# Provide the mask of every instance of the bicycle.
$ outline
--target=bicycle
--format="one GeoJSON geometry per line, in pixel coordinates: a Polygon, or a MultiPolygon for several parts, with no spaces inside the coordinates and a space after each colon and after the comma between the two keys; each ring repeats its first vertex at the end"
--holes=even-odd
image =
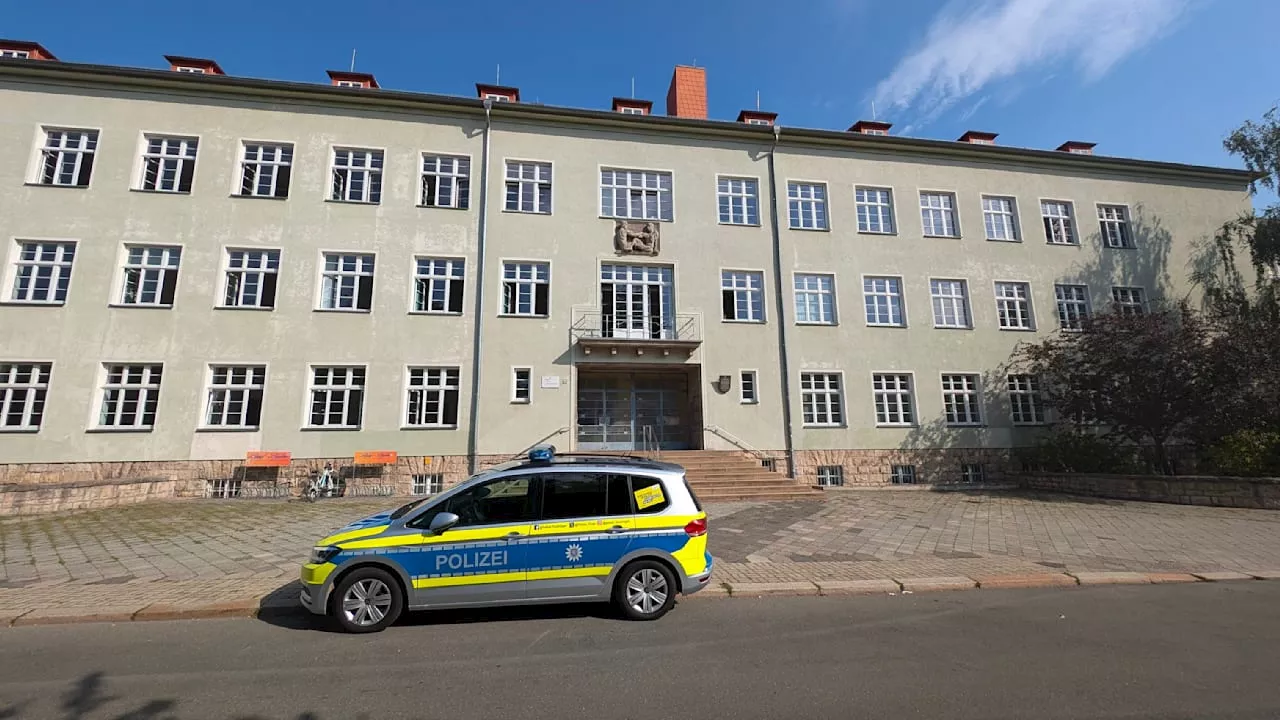
{"type": "Polygon", "coordinates": [[[323,470],[310,478],[303,494],[303,498],[309,502],[313,502],[321,497],[331,498],[339,496],[339,490],[336,473],[333,468],[332,463],[327,462],[323,470]]]}

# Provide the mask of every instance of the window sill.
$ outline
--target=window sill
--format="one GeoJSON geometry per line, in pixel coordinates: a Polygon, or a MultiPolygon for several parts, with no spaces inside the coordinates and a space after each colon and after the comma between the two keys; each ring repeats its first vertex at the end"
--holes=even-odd
{"type": "Polygon", "coordinates": [[[457,430],[459,426],[455,425],[403,425],[398,428],[402,431],[436,431],[443,430],[448,431],[457,430]]]}
{"type": "Polygon", "coordinates": [[[1060,242],[1046,241],[1046,245],[1050,246],[1059,247],[1074,247],[1078,248],[1082,245],[1078,242],[1072,242],[1068,243],[1060,242]]]}
{"type": "Polygon", "coordinates": [[[530,215],[551,216],[553,212],[530,211],[515,209],[510,209],[504,207],[502,211],[503,213],[516,214],[530,215]]]}
{"type": "Polygon", "coordinates": [[[437,205],[430,205],[419,203],[415,206],[420,209],[446,210],[459,211],[468,211],[470,207],[441,206],[437,205]]]}
{"type": "Polygon", "coordinates": [[[531,405],[531,399],[514,399],[509,402],[509,404],[514,405],[531,405]]]}
{"type": "Polygon", "coordinates": [[[1009,239],[995,238],[988,237],[984,239],[989,242],[1012,244],[1020,244],[1024,241],[1018,238],[1009,239]]]}
{"type": "Polygon", "coordinates": [[[40,427],[0,427],[0,435],[7,434],[34,434],[40,431],[40,427]]]}
{"type": "Polygon", "coordinates": [[[289,199],[288,195],[281,197],[282,196],[266,195],[247,195],[239,193],[233,193],[228,196],[234,199],[257,200],[267,200],[284,201],[289,199]]]}
{"type": "Polygon", "coordinates": [[[939,330],[962,331],[970,331],[974,329],[973,325],[967,326],[943,326],[935,325],[933,329],[939,330]]]}
{"type": "Polygon", "coordinates": [[[313,308],[313,312],[321,313],[344,314],[371,314],[371,309],[353,309],[331,308],[313,308]]]}
{"type": "Polygon", "coordinates": [[[361,430],[362,426],[302,426],[299,431],[306,432],[322,432],[326,431],[349,432],[357,432],[361,430]]]}
{"type": "Polygon", "coordinates": [[[740,400],[740,405],[748,405],[753,406],[759,404],[759,400],[740,400]]]}
{"type": "Polygon", "coordinates": [[[499,313],[497,317],[502,318],[527,319],[543,319],[541,320],[549,319],[550,315],[529,315],[521,314],[499,313]]]}
{"type": "Polygon", "coordinates": [[[227,433],[250,432],[260,432],[261,426],[199,426],[194,429],[198,433],[227,433]]]}
{"type": "Polygon", "coordinates": [[[132,303],[109,303],[108,307],[112,308],[127,309],[162,310],[169,310],[173,308],[173,304],[154,304],[132,303]]]}
{"type": "Polygon", "coordinates": [[[1005,327],[1000,327],[999,330],[1003,332],[1008,332],[1027,333],[1036,332],[1036,328],[1027,328],[1005,327]]]}
{"type": "Polygon", "coordinates": [[[340,199],[326,198],[324,202],[339,205],[377,206],[380,206],[380,201],[376,202],[370,201],[342,200],[340,199]]]}
{"type": "Polygon", "coordinates": [[[959,240],[963,237],[959,235],[942,235],[926,234],[922,234],[922,237],[926,238],[935,239],[942,239],[959,240]]]}
{"type": "Polygon", "coordinates": [[[149,433],[153,431],[154,426],[113,427],[111,426],[99,426],[86,429],[86,433],[100,433],[104,434],[125,433],[149,433]]]}
{"type": "Polygon", "coordinates": [[[273,307],[251,306],[235,306],[215,305],[213,309],[218,310],[243,311],[252,312],[273,312],[275,308],[273,307]]]}
{"type": "Polygon", "coordinates": [[[813,327],[838,327],[840,323],[836,322],[803,321],[797,321],[794,323],[798,326],[813,327]]]}
{"type": "Polygon", "coordinates": [[[874,427],[881,429],[914,429],[919,427],[919,425],[915,423],[907,423],[903,424],[893,423],[876,423],[874,427]]]}
{"type": "Polygon", "coordinates": [[[858,230],[857,234],[861,235],[880,236],[896,236],[899,234],[895,231],[882,231],[862,230],[858,230]]]}
{"type": "Polygon", "coordinates": [[[1011,426],[1021,428],[1033,428],[1048,427],[1048,421],[1034,422],[1021,422],[1013,421],[1011,426]]]}
{"type": "Polygon", "coordinates": [[[872,328],[901,329],[907,329],[908,326],[904,324],[873,323],[867,323],[865,327],[872,328]]]}
{"type": "Polygon", "coordinates": [[[411,310],[406,313],[410,315],[425,316],[460,317],[464,316],[462,311],[453,312],[451,311],[437,311],[411,310]]]}
{"type": "Polygon", "coordinates": [[[802,427],[806,429],[845,429],[849,426],[846,424],[803,424],[802,427]]]}
{"type": "Polygon", "coordinates": [[[597,219],[635,223],[664,223],[668,224],[673,223],[673,219],[647,218],[623,217],[599,215],[597,219]]]}
{"type": "Polygon", "coordinates": [[[989,426],[985,423],[978,422],[980,423],[944,423],[944,427],[955,429],[984,429],[989,426]]]}
{"type": "Polygon", "coordinates": [[[1136,246],[1120,246],[1104,245],[1105,249],[1109,250],[1128,251],[1135,251],[1137,250],[1136,246]]]}
{"type": "Polygon", "coordinates": [[[796,227],[788,226],[788,230],[794,231],[805,232],[830,232],[830,227],[824,228],[814,228],[796,227]]]}
{"type": "Polygon", "coordinates": [[[753,223],[739,223],[719,221],[717,224],[720,226],[732,227],[736,227],[759,228],[763,226],[759,222],[753,223]]]}
{"type": "Polygon", "coordinates": [[[31,301],[9,300],[0,301],[0,306],[18,306],[41,307],[63,307],[66,301],[31,301]]]}
{"type": "Polygon", "coordinates": [[[768,324],[766,320],[736,319],[730,319],[722,318],[721,322],[725,324],[757,325],[763,325],[768,324]]]}
{"type": "Polygon", "coordinates": [[[24,185],[28,187],[54,188],[67,189],[74,189],[85,190],[89,189],[90,185],[71,185],[50,183],[30,182],[25,182],[24,185]]]}
{"type": "Polygon", "coordinates": [[[193,193],[189,190],[186,191],[176,190],[144,189],[145,188],[130,188],[130,192],[152,195],[175,195],[188,196],[193,193]]]}

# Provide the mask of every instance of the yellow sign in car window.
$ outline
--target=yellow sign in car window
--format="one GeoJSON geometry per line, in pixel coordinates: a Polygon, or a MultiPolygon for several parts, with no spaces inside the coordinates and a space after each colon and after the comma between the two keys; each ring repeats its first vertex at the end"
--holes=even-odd
{"type": "Polygon", "coordinates": [[[664,496],[661,484],[657,484],[652,486],[636,490],[634,493],[638,509],[644,509],[664,502],[664,496]]]}

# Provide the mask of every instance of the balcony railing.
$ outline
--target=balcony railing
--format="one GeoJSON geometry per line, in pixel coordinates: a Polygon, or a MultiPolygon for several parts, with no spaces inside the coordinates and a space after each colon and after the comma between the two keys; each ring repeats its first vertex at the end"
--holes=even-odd
{"type": "Polygon", "coordinates": [[[616,353],[617,347],[654,347],[669,351],[674,348],[692,349],[701,343],[699,315],[695,313],[680,313],[672,316],[633,319],[598,310],[583,310],[574,312],[571,337],[589,353],[593,347],[609,347],[616,353]]]}

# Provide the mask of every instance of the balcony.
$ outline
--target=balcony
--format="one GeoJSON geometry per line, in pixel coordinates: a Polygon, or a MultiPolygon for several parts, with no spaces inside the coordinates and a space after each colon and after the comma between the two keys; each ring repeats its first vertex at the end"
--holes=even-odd
{"type": "Polygon", "coordinates": [[[616,356],[623,353],[636,356],[648,355],[669,356],[672,352],[683,353],[687,358],[701,344],[700,315],[695,313],[684,313],[666,317],[626,318],[596,310],[574,310],[571,337],[586,355],[600,354],[616,356]]]}

